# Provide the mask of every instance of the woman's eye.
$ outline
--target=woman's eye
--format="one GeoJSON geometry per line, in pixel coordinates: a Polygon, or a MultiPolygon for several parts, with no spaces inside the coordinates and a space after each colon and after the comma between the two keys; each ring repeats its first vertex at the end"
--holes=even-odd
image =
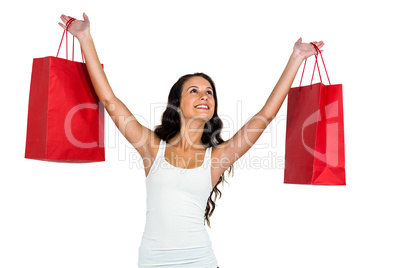
{"type": "MultiPolygon", "coordinates": [[[[189,93],[197,92],[197,89],[193,89],[189,91],[191,92],[189,93]]],[[[213,95],[213,92],[212,91],[208,91],[205,93],[212,95],[213,95]]]]}

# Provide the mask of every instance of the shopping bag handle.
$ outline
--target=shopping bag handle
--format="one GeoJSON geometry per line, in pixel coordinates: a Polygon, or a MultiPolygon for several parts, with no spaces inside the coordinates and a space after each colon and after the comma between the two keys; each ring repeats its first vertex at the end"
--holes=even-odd
{"type": "MultiPolygon", "coordinates": [[[[64,37],[65,34],[66,36],[66,58],[68,61],[68,29],[72,22],[76,20],[75,18],[71,18],[66,24],[66,28],[63,33],[61,41],[59,47],[56,57],[58,57],[59,53],[64,37]]],[[[74,42],[75,38],[73,35],[73,39],[72,56],[72,61],[74,61],[74,42]]],[[[82,62],[84,62],[84,56],[83,58],[82,48],[81,50],[82,62]]]]}
{"type": "MultiPolygon", "coordinates": [[[[314,78],[315,70],[316,65],[318,70],[318,71],[321,83],[322,83],[322,80],[318,63],[318,53],[321,57],[322,61],[327,77],[330,86],[331,84],[327,71],[322,55],[320,50],[316,45],[311,42],[309,43],[312,44],[316,50],[317,51],[317,55],[315,55],[316,60],[315,61],[312,77],[310,84],[311,87],[313,79],[314,78]]],[[[306,58],[305,61],[302,74],[301,76],[300,85],[299,83],[299,88],[301,88],[301,85],[304,73],[307,60],[306,58]]]]}

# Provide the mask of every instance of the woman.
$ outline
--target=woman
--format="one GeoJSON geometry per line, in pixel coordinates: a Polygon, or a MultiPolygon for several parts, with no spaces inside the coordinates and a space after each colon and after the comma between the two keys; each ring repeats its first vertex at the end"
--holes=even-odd
{"type": "MultiPolygon", "coordinates": [[[[215,202],[218,192],[217,185],[224,180],[223,174],[226,170],[230,171],[233,163],[248,151],[276,115],[284,100],[303,60],[318,53],[312,44],[302,43],[301,37],[295,44],[288,63],[279,80],[261,110],[253,117],[229,140],[223,141],[220,135],[222,123],[217,114],[217,96],[215,86],[211,78],[203,73],[182,76],[173,86],[168,96],[168,106],[162,117],[162,124],[152,131],[139,123],[123,103],[114,95],[98,58],[90,32],[90,21],[84,12],[82,20],[76,20],[62,14],[60,26],[66,29],[79,40],[86,62],[87,68],[96,93],[114,122],[121,132],[139,153],[143,159],[146,178],[147,198],[146,224],[139,250],[139,267],[190,267],[217,268],[218,263],[213,252],[211,242],[206,231],[204,220],[209,224],[209,219],[215,207],[211,194],[215,192],[215,202]]],[[[313,42],[319,50],[325,44],[322,42],[313,42]]]]}

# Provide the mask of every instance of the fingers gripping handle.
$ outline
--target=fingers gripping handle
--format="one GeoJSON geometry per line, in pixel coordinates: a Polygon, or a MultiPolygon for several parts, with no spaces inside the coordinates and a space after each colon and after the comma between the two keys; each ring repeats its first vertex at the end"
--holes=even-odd
{"type": "MultiPolygon", "coordinates": [[[[73,22],[77,19],[73,18],[71,18],[71,19],[67,21],[65,30],[64,30],[61,41],[59,47],[56,57],[58,57],[60,50],[64,37],[65,34],[66,36],[66,58],[68,61],[68,29],[72,22],[73,22]]],[[[73,42],[72,57],[73,62],[74,60],[74,35],[73,37],[73,42]]],[[[81,49],[82,62],[84,62],[83,54],[81,49]]]]}

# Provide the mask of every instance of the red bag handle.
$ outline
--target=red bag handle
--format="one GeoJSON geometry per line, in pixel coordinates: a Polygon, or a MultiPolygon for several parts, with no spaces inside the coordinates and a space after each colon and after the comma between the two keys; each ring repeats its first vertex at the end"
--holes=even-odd
{"type": "MultiPolygon", "coordinates": [[[[72,22],[76,20],[75,18],[71,18],[66,24],[66,28],[63,33],[61,41],[59,47],[56,57],[58,57],[59,52],[64,38],[64,35],[66,35],[66,58],[68,61],[68,29],[72,22]]],[[[74,42],[75,38],[73,35],[73,42],[72,57],[73,62],[74,60],[74,42]]],[[[81,50],[82,62],[84,62],[84,56],[83,58],[82,48],[81,50]]]]}
{"type": "MultiPolygon", "coordinates": [[[[322,83],[322,80],[319,68],[318,61],[318,53],[321,57],[322,61],[328,80],[329,84],[331,85],[331,84],[327,71],[322,55],[320,50],[316,45],[311,42],[309,43],[312,44],[316,50],[317,51],[317,55],[315,55],[316,60],[314,66],[313,73],[310,85],[312,85],[313,78],[314,78],[316,64],[317,66],[317,67],[321,83],[322,83]]],[[[300,89],[304,73],[307,60],[306,58],[304,65],[302,74],[299,86],[300,89]]]]}

